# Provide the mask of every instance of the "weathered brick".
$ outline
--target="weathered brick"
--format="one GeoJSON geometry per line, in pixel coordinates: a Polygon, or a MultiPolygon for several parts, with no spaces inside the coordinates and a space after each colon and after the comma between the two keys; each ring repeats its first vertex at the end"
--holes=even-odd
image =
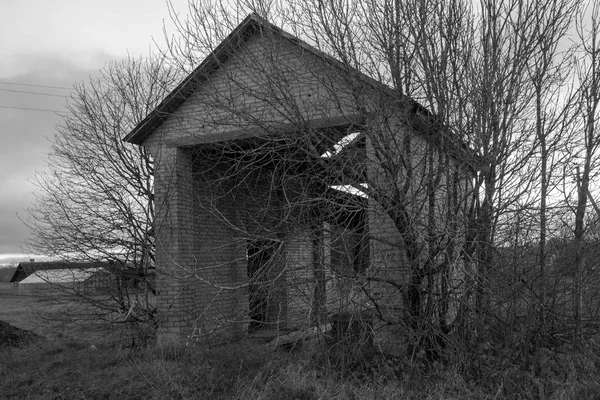
{"type": "MultiPolygon", "coordinates": [[[[153,151],[156,167],[155,192],[156,212],[159,333],[160,340],[232,340],[246,334],[249,320],[248,257],[249,237],[268,237],[281,243],[272,266],[268,272],[270,297],[267,314],[281,325],[299,326],[312,323],[320,317],[314,313],[332,313],[356,306],[357,294],[344,276],[331,268],[331,230],[322,223],[280,227],[265,207],[273,198],[269,180],[257,177],[253,188],[227,187],[221,178],[228,173],[226,166],[213,166],[194,159],[194,148],[219,141],[277,132],[299,132],[308,127],[346,126],[360,114],[370,135],[386,136],[381,127],[383,116],[394,126],[389,139],[390,146],[407,135],[414,136],[410,160],[416,172],[409,178],[402,170],[392,177],[387,176],[374,156],[372,143],[367,139],[368,179],[384,188],[404,179],[416,179],[408,194],[410,211],[417,214],[425,199],[422,189],[427,173],[424,158],[431,140],[418,136],[401,118],[408,110],[391,101],[387,88],[377,90],[367,78],[352,81],[336,65],[294,40],[278,35],[261,34],[247,37],[224,62],[198,78],[199,83],[193,92],[143,143],[153,151]],[[290,104],[273,101],[279,96],[290,104]],[[319,242],[315,240],[315,234],[322,235],[319,242]],[[282,109],[287,104],[294,112],[282,109]]],[[[370,256],[368,274],[395,281],[400,287],[407,282],[410,268],[402,238],[388,213],[373,199],[369,199],[367,213],[370,256]]],[[[390,319],[401,318],[402,292],[395,286],[372,282],[368,290],[383,304],[383,311],[390,319]]],[[[376,342],[392,344],[402,341],[403,332],[397,327],[384,330],[383,325],[376,327],[376,342]]],[[[444,201],[447,176],[443,176],[439,188],[436,219],[448,213],[444,201]]],[[[402,146],[391,149],[391,157],[401,154],[402,146]]]]}

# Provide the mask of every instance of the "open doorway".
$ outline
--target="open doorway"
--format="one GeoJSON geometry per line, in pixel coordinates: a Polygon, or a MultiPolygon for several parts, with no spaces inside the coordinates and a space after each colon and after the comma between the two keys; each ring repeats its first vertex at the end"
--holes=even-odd
{"type": "Polygon", "coordinates": [[[263,329],[268,329],[272,324],[277,322],[277,315],[272,315],[271,306],[274,299],[273,289],[277,273],[277,268],[278,260],[277,253],[281,242],[269,240],[253,240],[248,242],[247,249],[247,270],[249,282],[249,316],[250,320],[249,331],[251,332],[263,329]]]}

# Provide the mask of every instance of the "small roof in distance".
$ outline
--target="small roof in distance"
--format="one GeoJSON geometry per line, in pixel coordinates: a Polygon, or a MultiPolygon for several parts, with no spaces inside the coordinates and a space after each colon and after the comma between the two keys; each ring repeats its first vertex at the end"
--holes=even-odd
{"type": "Polygon", "coordinates": [[[77,269],[56,269],[38,270],[18,283],[61,283],[82,282],[97,273],[104,271],[104,268],[94,267],[95,268],[77,269]]]}
{"type": "Polygon", "coordinates": [[[109,268],[112,266],[114,269],[114,264],[107,262],[80,262],[58,261],[48,261],[46,262],[21,262],[14,271],[10,281],[11,283],[20,281],[37,271],[44,270],[54,270],[63,269],[72,270],[94,268],[109,268]]]}

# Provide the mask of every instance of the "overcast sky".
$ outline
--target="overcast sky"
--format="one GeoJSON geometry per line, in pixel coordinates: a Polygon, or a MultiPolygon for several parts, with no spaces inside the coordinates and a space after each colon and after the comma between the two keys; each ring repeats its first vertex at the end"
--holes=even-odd
{"type": "MultiPolygon", "coordinates": [[[[51,147],[48,138],[52,136],[54,127],[61,119],[54,111],[64,110],[65,97],[74,83],[88,77],[110,61],[124,58],[128,53],[137,56],[147,54],[154,46],[152,38],[162,44],[163,21],[169,22],[166,0],[0,0],[0,102],[0,262],[8,255],[22,252],[20,247],[28,232],[17,215],[25,216],[24,211],[32,201],[35,188],[30,182],[34,172],[45,170],[45,157],[51,147]],[[54,96],[48,96],[21,92],[47,93],[54,96]],[[49,111],[24,110],[20,108],[36,109],[49,111]]],[[[184,15],[187,8],[187,0],[172,0],[174,7],[184,15]]]]}

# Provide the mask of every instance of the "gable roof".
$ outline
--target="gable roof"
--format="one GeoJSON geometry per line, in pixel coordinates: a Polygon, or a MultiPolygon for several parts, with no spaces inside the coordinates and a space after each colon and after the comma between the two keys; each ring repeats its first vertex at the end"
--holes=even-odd
{"type": "Polygon", "coordinates": [[[232,50],[238,47],[260,27],[267,22],[255,14],[250,14],[214,49],[212,53],[207,56],[201,64],[192,71],[174,90],[170,92],[162,102],[139,123],[123,140],[135,144],[141,145],[147,137],[167,119],[187,98],[193,94],[195,88],[222,63],[228,58],[232,50]]]}
{"type": "Polygon", "coordinates": [[[109,268],[112,264],[108,262],[77,262],[55,261],[49,261],[47,262],[23,262],[19,263],[12,276],[9,282],[19,282],[38,271],[57,270],[61,269],[74,270],[79,270],[93,268],[109,268]]]}
{"type": "Polygon", "coordinates": [[[31,274],[18,283],[61,283],[82,282],[94,275],[105,271],[105,269],[100,267],[88,267],[90,268],[60,269],[54,269],[38,270],[31,274]]]}
{"type": "MultiPolygon", "coordinates": [[[[256,14],[252,13],[245,18],[178,86],[167,95],[163,101],[140,122],[123,140],[133,144],[141,145],[176,110],[193,94],[200,84],[208,80],[211,74],[220,68],[225,61],[250,38],[260,32],[268,32],[312,54],[334,68],[351,74],[367,86],[373,88],[390,97],[392,101],[400,101],[409,107],[411,114],[415,117],[412,122],[413,129],[423,135],[428,140],[439,143],[442,124],[430,111],[415,100],[398,92],[385,84],[347,65],[296,37],[290,34],[256,14]]],[[[444,135],[448,144],[456,154],[467,153],[474,159],[470,162],[474,168],[481,161],[476,153],[454,133],[446,131],[444,135]]]]}
{"type": "MultiPolygon", "coordinates": [[[[330,65],[341,70],[352,71],[362,81],[366,84],[382,89],[391,95],[398,96],[397,92],[380,82],[364,74],[345,65],[333,57],[321,51],[262,18],[253,12],[243,20],[204,60],[200,65],[196,68],[151,112],[123,139],[128,142],[140,145],[188,98],[193,94],[198,85],[202,83],[230,57],[233,52],[241,46],[244,42],[257,33],[267,31],[311,53],[330,65]]],[[[409,101],[413,110],[430,117],[431,113],[424,107],[414,100],[404,96],[403,98],[409,101]]]]}

